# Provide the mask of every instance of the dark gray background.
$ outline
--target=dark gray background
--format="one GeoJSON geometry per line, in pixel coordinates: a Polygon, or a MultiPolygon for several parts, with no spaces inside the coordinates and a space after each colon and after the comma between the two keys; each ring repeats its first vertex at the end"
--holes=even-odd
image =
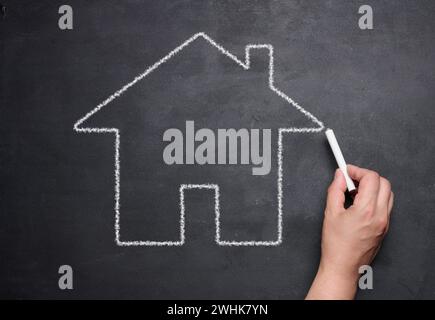
{"type": "MultiPolygon", "coordinates": [[[[271,43],[275,49],[276,85],[335,131],[348,162],[375,169],[391,180],[396,199],[390,231],[374,264],[374,290],[358,293],[360,299],[402,299],[435,298],[435,246],[433,240],[435,221],[434,103],[435,99],[435,3],[431,1],[376,1],[370,3],[374,10],[374,30],[364,32],[358,28],[358,8],[361,1],[70,1],[74,11],[74,31],[61,31],[57,26],[58,8],[65,1],[1,1],[7,12],[0,20],[0,109],[0,298],[258,298],[301,299],[306,294],[316,270],[319,257],[319,243],[326,189],[333,175],[335,164],[323,134],[289,135],[284,140],[284,242],[276,248],[219,247],[213,243],[213,200],[211,192],[186,193],[187,213],[186,245],[178,248],[118,247],[114,244],[113,175],[113,136],[76,134],[72,129],[73,123],[111,94],[195,33],[203,31],[242,59],[247,43],[271,43]],[[74,269],[74,291],[58,290],[58,266],[69,263],[74,269]]],[[[121,194],[131,195],[132,212],[137,211],[126,238],[146,238],[151,231],[168,237],[176,235],[177,225],[165,223],[176,220],[177,197],[151,198],[133,194],[149,187],[147,178],[150,171],[169,188],[188,182],[200,183],[218,181],[227,191],[226,237],[261,237],[266,240],[274,237],[273,221],[276,210],[276,153],[273,159],[274,168],[269,176],[253,178],[246,167],[180,167],[162,170],[162,162],[147,161],[150,150],[162,150],[161,130],[193,119],[199,124],[213,128],[231,127],[272,128],[303,123],[303,118],[290,109],[283,111],[265,91],[261,56],[249,74],[244,74],[203,42],[197,42],[178,62],[176,69],[169,67],[156,75],[152,86],[140,85],[124,98],[129,108],[117,107],[97,120],[105,123],[119,121],[118,126],[138,129],[126,136],[122,157],[128,165],[121,179],[138,183],[122,184],[121,194]],[[168,215],[150,206],[168,204],[168,215]],[[139,216],[144,206],[147,202],[147,216],[139,216]],[[248,222],[250,212],[260,219],[248,222]],[[168,87],[161,96],[164,102],[155,94],[168,87]]]]}

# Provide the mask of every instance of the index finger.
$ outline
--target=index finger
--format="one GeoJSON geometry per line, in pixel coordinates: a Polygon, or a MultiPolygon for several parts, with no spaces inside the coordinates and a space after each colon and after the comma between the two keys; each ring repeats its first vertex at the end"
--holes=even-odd
{"type": "Polygon", "coordinates": [[[358,192],[356,196],[354,201],[354,205],[358,206],[360,205],[364,206],[370,203],[375,203],[378,195],[380,183],[380,178],[379,174],[374,171],[362,168],[352,165],[348,165],[347,168],[348,173],[351,178],[359,183],[358,192]]]}

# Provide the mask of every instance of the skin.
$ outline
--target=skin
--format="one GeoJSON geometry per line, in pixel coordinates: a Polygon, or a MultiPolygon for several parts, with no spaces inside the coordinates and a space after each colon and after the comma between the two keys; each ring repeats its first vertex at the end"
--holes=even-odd
{"type": "Polygon", "coordinates": [[[388,230],[391,212],[393,206],[394,198],[390,182],[376,172],[348,164],[348,173],[351,178],[358,183],[358,193],[355,198],[352,206],[347,209],[344,208],[346,185],[343,173],[338,168],[335,174],[334,179],[328,189],[328,193],[322,232],[321,251],[321,259],[316,276],[306,297],[307,300],[320,299],[325,300],[340,299],[345,300],[354,299],[357,289],[357,284],[359,277],[358,268],[363,265],[370,265],[377,253],[384,237],[388,230]]]}

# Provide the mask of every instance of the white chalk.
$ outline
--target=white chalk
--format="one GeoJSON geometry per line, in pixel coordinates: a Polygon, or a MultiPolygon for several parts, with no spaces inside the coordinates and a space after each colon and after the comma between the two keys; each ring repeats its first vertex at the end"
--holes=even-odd
{"type": "Polygon", "coordinates": [[[339,167],[343,173],[345,178],[347,187],[349,192],[356,190],[356,188],[352,180],[349,176],[347,170],[347,166],[340,148],[337,141],[334,133],[333,130],[328,128],[325,132],[327,138],[334,155],[336,160],[339,167]]]}

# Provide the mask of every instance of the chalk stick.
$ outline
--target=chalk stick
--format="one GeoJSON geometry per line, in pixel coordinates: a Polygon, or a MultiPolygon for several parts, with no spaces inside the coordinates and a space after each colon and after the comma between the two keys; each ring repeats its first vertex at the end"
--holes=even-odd
{"type": "Polygon", "coordinates": [[[340,148],[334,133],[333,130],[328,128],[325,132],[325,134],[332,150],[339,168],[340,168],[344,175],[346,182],[347,187],[349,192],[355,192],[356,188],[352,180],[349,176],[347,170],[347,166],[340,148]]]}

